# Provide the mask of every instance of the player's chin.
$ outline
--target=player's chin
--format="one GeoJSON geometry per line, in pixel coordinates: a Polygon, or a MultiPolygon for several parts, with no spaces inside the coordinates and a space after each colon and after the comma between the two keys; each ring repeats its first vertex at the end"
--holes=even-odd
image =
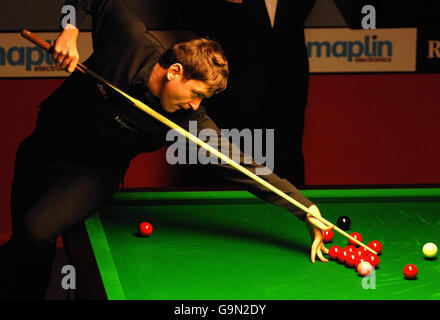
{"type": "Polygon", "coordinates": [[[178,109],[178,107],[174,106],[164,106],[163,108],[166,112],[171,113],[173,113],[177,111],[178,109]]]}

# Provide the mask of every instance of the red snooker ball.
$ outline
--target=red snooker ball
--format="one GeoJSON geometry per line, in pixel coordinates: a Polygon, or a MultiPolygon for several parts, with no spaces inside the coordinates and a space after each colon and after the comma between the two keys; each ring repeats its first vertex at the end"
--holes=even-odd
{"type": "Polygon", "coordinates": [[[382,245],[379,241],[375,240],[374,240],[370,242],[368,246],[372,249],[378,254],[382,251],[382,245]]]}
{"type": "Polygon", "coordinates": [[[360,263],[363,262],[368,262],[365,257],[357,257],[355,261],[355,263],[356,269],[360,263]]]}
{"type": "Polygon", "coordinates": [[[329,231],[324,231],[323,234],[323,241],[326,243],[331,242],[333,240],[334,234],[332,230],[327,230],[329,231]]]}
{"type": "MultiPolygon", "coordinates": [[[[354,232],[350,234],[352,237],[361,242],[362,242],[363,239],[360,233],[356,232],[354,232]]],[[[348,239],[348,240],[350,244],[356,246],[360,246],[357,243],[350,239],[348,239]]]]}
{"type": "Polygon", "coordinates": [[[412,264],[409,264],[404,267],[403,272],[406,278],[409,279],[414,279],[417,277],[418,271],[417,267],[416,266],[412,264]]]}
{"type": "Polygon", "coordinates": [[[348,254],[346,250],[341,250],[338,254],[337,258],[339,263],[344,264],[346,260],[346,258],[348,254]]]}
{"type": "Polygon", "coordinates": [[[366,255],[364,250],[358,249],[354,252],[357,256],[358,257],[365,257],[366,255]]]}
{"type": "Polygon", "coordinates": [[[347,251],[347,253],[354,253],[358,250],[357,249],[356,247],[352,245],[349,245],[347,246],[343,249],[347,251]]]}
{"type": "Polygon", "coordinates": [[[364,247],[359,247],[360,248],[357,248],[363,252],[363,256],[367,257],[369,254],[372,254],[369,250],[364,247]]]}
{"type": "Polygon", "coordinates": [[[151,224],[147,222],[142,222],[139,226],[139,232],[141,236],[147,237],[151,235],[153,231],[153,228],[151,224]]]}
{"type": "Polygon", "coordinates": [[[378,256],[373,254],[371,254],[366,257],[366,261],[368,261],[373,267],[377,268],[380,262],[380,260],[378,256]]]}
{"type": "Polygon", "coordinates": [[[345,262],[348,267],[354,267],[355,265],[355,261],[357,257],[356,254],[352,253],[346,256],[346,260],[345,262]]]}
{"type": "Polygon", "coordinates": [[[342,248],[338,246],[332,246],[329,250],[329,256],[331,260],[336,260],[338,256],[338,255],[342,250],[342,248]]]}

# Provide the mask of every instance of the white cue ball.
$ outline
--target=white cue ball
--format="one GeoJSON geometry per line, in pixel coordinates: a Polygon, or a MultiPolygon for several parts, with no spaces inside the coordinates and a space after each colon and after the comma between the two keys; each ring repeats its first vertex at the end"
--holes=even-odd
{"type": "Polygon", "coordinates": [[[372,265],[368,262],[367,261],[363,261],[358,265],[357,270],[360,275],[365,276],[371,273],[372,269],[373,269],[372,265]]]}
{"type": "Polygon", "coordinates": [[[438,250],[437,246],[433,243],[426,243],[423,247],[422,252],[423,250],[423,253],[426,257],[431,258],[435,256],[437,254],[438,250]]]}

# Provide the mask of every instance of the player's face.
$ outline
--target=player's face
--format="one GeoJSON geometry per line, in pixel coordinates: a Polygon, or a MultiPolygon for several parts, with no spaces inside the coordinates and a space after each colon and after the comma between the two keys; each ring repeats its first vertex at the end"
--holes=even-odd
{"type": "Polygon", "coordinates": [[[196,110],[198,109],[203,98],[209,98],[212,94],[208,85],[204,81],[190,79],[188,80],[184,79],[180,74],[170,76],[164,85],[161,92],[160,97],[162,108],[166,111],[171,113],[183,109],[191,109],[196,110]]]}

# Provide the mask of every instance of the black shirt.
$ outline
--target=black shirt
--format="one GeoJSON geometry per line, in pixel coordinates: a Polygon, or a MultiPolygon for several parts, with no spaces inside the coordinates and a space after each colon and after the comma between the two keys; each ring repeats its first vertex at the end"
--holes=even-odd
{"type": "MultiPolygon", "coordinates": [[[[132,159],[140,153],[154,151],[168,144],[165,137],[169,129],[158,121],[132,106],[110,88],[103,86],[90,77],[79,72],[74,72],[51,96],[42,103],[33,137],[34,143],[46,158],[68,167],[92,169],[103,176],[114,189],[119,185],[132,159]]],[[[121,0],[70,0],[66,2],[76,7],[79,22],[87,14],[91,14],[93,25],[92,35],[94,52],[84,64],[92,70],[127,93],[140,100],[175,123],[188,130],[190,121],[197,121],[197,131],[209,128],[215,130],[220,137],[220,131],[207,114],[204,107],[200,106],[198,110],[180,110],[173,113],[167,113],[161,108],[160,101],[149,92],[147,85],[153,68],[164,50],[161,44],[146,30],[145,26],[121,0]]],[[[226,179],[242,186],[250,192],[293,213],[303,221],[306,215],[303,211],[230,166],[225,164],[214,164],[218,172],[226,179]]],[[[289,182],[273,174],[259,176],[260,177],[309,208],[313,203],[305,197],[289,182]]],[[[263,167],[254,161],[250,164],[244,163],[243,153],[240,153],[242,165],[254,173],[257,167],[263,167]]],[[[235,147],[229,143],[230,148],[235,147]]]]}

